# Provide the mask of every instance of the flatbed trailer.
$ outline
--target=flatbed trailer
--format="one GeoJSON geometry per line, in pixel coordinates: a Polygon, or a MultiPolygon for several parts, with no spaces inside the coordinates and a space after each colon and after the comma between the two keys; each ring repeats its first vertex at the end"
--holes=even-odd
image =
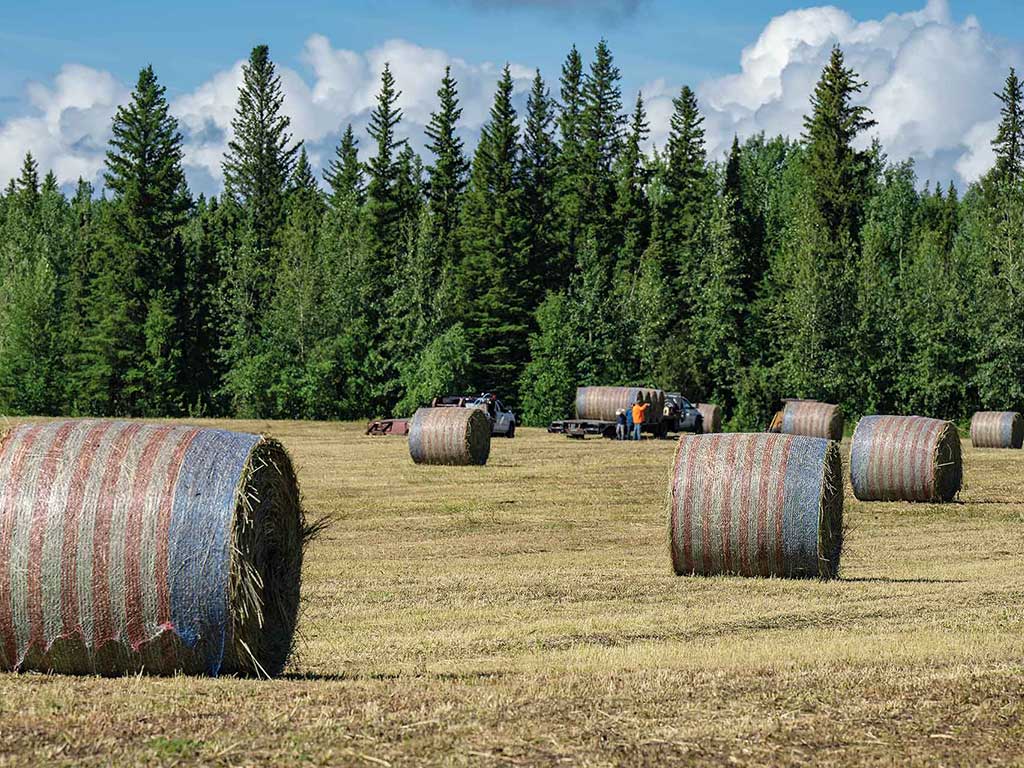
{"type": "MultiPolygon", "coordinates": [[[[616,422],[595,420],[577,419],[568,419],[551,422],[548,427],[548,432],[555,434],[564,434],[568,437],[576,439],[584,439],[588,436],[597,436],[615,440],[616,434],[616,422]]],[[[657,438],[664,438],[667,434],[667,424],[663,422],[656,422],[642,424],[642,432],[649,434],[657,438]]]]}

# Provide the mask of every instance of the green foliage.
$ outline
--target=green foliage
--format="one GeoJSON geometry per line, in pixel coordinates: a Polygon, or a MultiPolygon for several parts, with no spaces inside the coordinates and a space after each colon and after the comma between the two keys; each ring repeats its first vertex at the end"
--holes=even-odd
{"type": "Polygon", "coordinates": [[[102,195],[82,180],[68,199],[52,172],[43,175],[31,155],[0,195],[0,412],[45,414],[202,415],[348,419],[411,411],[445,391],[492,389],[521,409],[525,424],[542,425],[570,414],[577,385],[651,384],[724,405],[732,427],[761,430],[781,397],[814,397],[842,404],[848,415],[889,411],[962,419],[978,408],[1024,410],[1024,200],[1022,86],[1012,69],[998,97],[1003,115],[994,139],[996,167],[961,197],[953,187],[920,187],[911,163],[889,163],[878,143],[864,150],[860,138],[873,121],[857,100],[863,84],[837,48],[812,95],[801,141],[759,136],[735,140],[726,157],[709,164],[700,105],[690,88],[679,90],[663,150],[645,149],[650,128],[642,96],[624,116],[619,71],[604,40],[587,66],[574,48],[563,65],[556,104],[539,73],[532,80],[521,127],[509,67],[500,76],[491,112],[469,164],[462,141],[457,83],[446,70],[426,135],[427,167],[400,135],[399,89],[387,65],[370,119],[368,161],[361,163],[352,126],[346,127],[318,185],[310,158],[291,137],[280,81],[265,45],[254,48],[244,70],[220,199],[191,200],[182,172],[182,140],[152,68],[142,70],[130,99],[115,115],[102,195]]]}

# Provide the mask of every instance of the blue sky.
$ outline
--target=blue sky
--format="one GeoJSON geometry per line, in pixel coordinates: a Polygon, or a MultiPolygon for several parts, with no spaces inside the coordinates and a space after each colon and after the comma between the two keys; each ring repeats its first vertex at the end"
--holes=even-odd
{"type": "Polygon", "coordinates": [[[838,10],[781,0],[763,2],[672,0],[367,0],[307,0],[293,5],[265,0],[155,3],[97,0],[88,3],[0,0],[0,161],[0,182],[4,181],[26,141],[39,145],[34,151],[68,176],[92,172],[104,122],[142,65],[152,62],[181,115],[192,151],[190,178],[214,191],[218,176],[212,150],[227,129],[231,71],[255,43],[268,42],[276,62],[295,73],[288,97],[298,115],[297,130],[317,156],[325,155],[337,135],[333,122],[365,120],[366,98],[346,94],[348,108],[326,103],[348,87],[365,95],[381,57],[406,57],[408,130],[414,136],[436,85],[412,82],[416,72],[440,65],[441,58],[462,61],[467,90],[467,139],[471,142],[482,118],[497,66],[507,61],[517,65],[523,90],[527,71],[538,66],[552,83],[569,46],[575,42],[586,56],[600,37],[608,39],[623,74],[627,103],[640,87],[650,97],[654,140],[662,139],[666,105],[681,83],[695,86],[708,108],[711,150],[731,138],[731,132],[792,132],[807,95],[809,75],[835,42],[857,49],[850,57],[880,87],[876,96],[897,154],[916,158],[925,172],[969,179],[983,146],[981,126],[993,117],[978,94],[990,94],[1009,65],[1020,62],[1024,45],[1024,17],[1017,3],[998,0],[849,1],[837,3],[838,10]],[[918,135],[939,98],[960,99],[952,105],[975,110],[958,129],[963,137],[918,135]],[[899,103],[908,82],[935,90],[933,102],[918,105],[919,120],[899,103]],[[357,57],[362,61],[364,82],[342,83],[351,70],[326,72],[325,66],[357,57]],[[930,82],[937,67],[959,68],[953,76],[963,92],[946,93],[942,82],[930,82]],[[760,63],[748,70],[740,56],[762,39],[760,63]],[[45,126],[46,141],[32,135],[45,126]],[[406,48],[386,45],[399,39],[406,48]]]}

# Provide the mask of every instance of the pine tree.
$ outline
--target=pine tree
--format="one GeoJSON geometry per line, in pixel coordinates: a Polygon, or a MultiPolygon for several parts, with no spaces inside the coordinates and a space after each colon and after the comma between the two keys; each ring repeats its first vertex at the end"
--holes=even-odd
{"type": "Polygon", "coordinates": [[[354,136],[352,125],[348,124],[333,158],[324,172],[324,177],[330,188],[329,201],[332,208],[336,209],[350,205],[358,208],[365,201],[365,183],[363,167],[358,158],[358,140],[354,136]]]}
{"type": "Polygon", "coordinates": [[[85,341],[86,395],[90,407],[117,414],[171,415],[182,412],[181,321],[184,257],[179,229],[186,223],[190,204],[182,168],[182,138],[152,67],[142,69],[128,105],[119,108],[113,120],[112,137],[106,161],[105,183],[113,195],[104,233],[93,258],[95,271],[86,299],[88,324],[85,341]]]}
{"type": "Polygon", "coordinates": [[[224,356],[227,367],[225,385],[236,413],[247,416],[255,413],[255,403],[263,396],[263,383],[249,374],[257,373],[251,362],[261,356],[263,318],[271,303],[282,230],[287,214],[286,204],[289,182],[300,145],[292,142],[289,117],[283,113],[284,97],[280,80],[265,44],[253,49],[243,69],[243,80],[232,125],[234,136],[223,161],[225,209],[237,208],[242,231],[229,256],[225,284],[228,304],[224,315],[229,319],[224,356]]]}
{"type": "Polygon", "coordinates": [[[464,324],[475,349],[473,381],[480,389],[507,392],[518,377],[525,360],[530,307],[526,303],[523,287],[527,282],[525,259],[527,229],[521,214],[521,188],[517,179],[519,153],[517,115],[512,103],[513,84],[510,69],[506,64],[499,81],[489,121],[482,129],[463,210],[461,236],[464,258],[460,270],[460,293],[466,303],[464,324]]]}
{"type": "Polygon", "coordinates": [[[528,98],[520,158],[523,215],[525,219],[528,240],[527,273],[530,306],[538,306],[546,290],[554,290],[567,287],[572,265],[567,263],[557,241],[557,224],[555,182],[558,169],[558,148],[554,138],[555,106],[538,69],[535,74],[528,98]]]}
{"type": "Polygon", "coordinates": [[[557,121],[560,144],[555,185],[556,210],[560,245],[567,265],[574,268],[576,260],[577,239],[580,229],[583,212],[588,203],[580,195],[584,140],[582,130],[582,115],[584,107],[584,82],[582,58],[573,45],[562,67],[560,82],[560,102],[557,121]]]}
{"type": "Polygon", "coordinates": [[[464,154],[463,141],[456,133],[457,124],[463,112],[458,102],[457,82],[451,76],[450,67],[446,67],[437,95],[439,100],[438,111],[432,113],[425,132],[428,139],[427,148],[434,156],[434,164],[427,167],[428,179],[428,200],[435,232],[436,248],[443,263],[454,264],[458,259],[454,234],[458,225],[461,197],[466,185],[469,163],[464,154]]]}
{"type": "Polygon", "coordinates": [[[686,276],[697,265],[696,242],[697,233],[707,209],[710,193],[706,161],[704,118],[700,113],[695,93],[685,85],[673,100],[673,111],[666,151],[667,168],[664,177],[666,194],[657,213],[660,219],[660,230],[665,238],[664,248],[673,254],[677,273],[686,276]]]}
{"type": "Polygon", "coordinates": [[[617,168],[615,213],[616,229],[621,232],[619,262],[619,270],[628,273],[633,273],[639,265],[640,256],[646,248],[650,232],[650,212],[646,192],[648,176],[642,146],[650,132],[642,95],[638,94],[631,120],[629,131],[617,168]]]}
{"type": "Polygon", "coordinates": [[[1017,76],[1015,69],[1011,68],[1002,92],[995,94],[1001,103],[1001,119],[993,146],[996,157],[996,165],[992,172],[997,181],[1013,184],[1024,179],[1024,85],[1017,76]]]}

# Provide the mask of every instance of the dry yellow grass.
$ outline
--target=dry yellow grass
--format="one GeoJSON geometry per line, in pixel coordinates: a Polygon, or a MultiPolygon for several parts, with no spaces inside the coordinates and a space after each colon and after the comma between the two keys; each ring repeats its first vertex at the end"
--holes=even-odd
{"type": "Polygon", "coordinates": [[[1024,452],[966,451],[964,503],[949,505],[861,504],[846,491],[848,537],[840,582],[676,578],[670,571],[664,503],[673,443],[576,442],[535,430],[520,430],[515,440],[495,440],[487,467],[450,468],[413,466],[402,438],[364,438],[358,425],[218,422],[229,428],[267,431],[285,442],[294,456],[310,514],[329,517],[333,524],[307,554],[300,652],[285,680],[79,679],[26,674],[0,676],[0,765],[407,765],[428,763],[500,765],[723,764],[1023,764],[1024,755],[1024,452]]]}

